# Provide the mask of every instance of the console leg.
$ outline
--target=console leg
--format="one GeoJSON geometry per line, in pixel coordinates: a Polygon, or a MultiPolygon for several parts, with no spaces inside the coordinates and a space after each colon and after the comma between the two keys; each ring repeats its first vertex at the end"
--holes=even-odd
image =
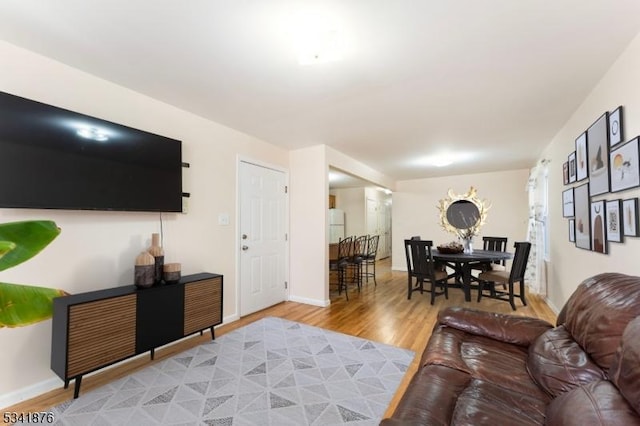
{"type": "Polygon", "coordinates": [[[211,335],[212,336],[212,340],[215,340],[214,327],[212,327],[214,326],[210,327],[211,335]]]}
{"type": "Polygon", "coordinates": [[[150,351],[150,356],[151,360],[154,360],[155,352],[155,348],[152,348],[150,351]]]}
{"type": "Polygon", "coordinates": [[[82,379],[82,376],[78,376],[75,378],[74,393],[74,399],[77,399],[79,395],[80,388],[82,379]]]}
{"type": "Polygon", "coordinates": [[[69,379],[65,379],[64,382],[64,389],[68,389],[70,382],[70,380],[69,379]]]}
{"type": "Polygon", "coordinates": [[[200,335],[203,336],[203,330],[200,330],[200,335]]]}

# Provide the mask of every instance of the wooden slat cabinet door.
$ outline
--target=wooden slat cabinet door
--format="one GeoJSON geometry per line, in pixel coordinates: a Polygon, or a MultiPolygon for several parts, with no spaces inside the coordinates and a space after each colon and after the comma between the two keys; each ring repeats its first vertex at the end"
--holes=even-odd
{"type": "Polygon", "coordinates": [[[222,323],[222,276],[189,283],[185,285],[184,327],[184,334],[186,335],[209,328],[222,323]]]}
{"type": "Polygon", "coordinates": [[[135,355],[136,351],[136,294],[131,294],[125,296],[110,298],[69,306],[68,333],[67,378],[71,378],[135,355]]]}

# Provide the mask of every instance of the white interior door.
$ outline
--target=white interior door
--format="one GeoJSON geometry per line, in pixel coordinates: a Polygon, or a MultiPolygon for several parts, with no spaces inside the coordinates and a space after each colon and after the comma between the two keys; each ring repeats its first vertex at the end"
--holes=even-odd
{"type": "Polygon", "coordinates": [[[369,235],[380,235],[378,247],[377,259],[382,259],[390,256],[391,253],[390,246],[391,237],[390,239],[390,211],[387,205],[375,199],[370,199],[368,198],[366,202],[367,216],[367,231],[369,235]]]}
{"type": "Polygon", "coordinates": [[[286,297],[286,199],[285,176],[283,172],[240,161],[239,185],[240,199],[240,242],[240,315],[243,316],[284,301],[286,297]]]}
{"type": "Polygon", "coordinates": [[[378,258],[385,258],[391,256],[391,209],[389,205],[385,203],[385,204],[380,206],[378,210],[379,212],[379,222],[381,227],[381,231],[379,245],[378,258]]]}
{"type": "Polygon", "coordinates": [[[379,203],[376,199],[366,198],[366,215],[367,235],[378,235],[380,230],[379,231],[378,213],[379,203]]]}

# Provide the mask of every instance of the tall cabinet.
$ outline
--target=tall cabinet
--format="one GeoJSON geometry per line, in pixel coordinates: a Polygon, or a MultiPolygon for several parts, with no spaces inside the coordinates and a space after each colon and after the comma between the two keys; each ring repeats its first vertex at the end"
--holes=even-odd
{"type": "Polygon", "coordinates": [[[139,289],[132,285],[55,298],[53,304],[51,368],[64,381],[66,389],[71,380],[75,379],[74,399],[78,396],[83,375],[149,350],[152,360],[156,348],[191,334],[209,329],[214,339],[214,326],[222,323],[222,302],[223,276],[218,274],[200,273],[183,277],[179,283],[156,286],[146,289],[139,289]]]}

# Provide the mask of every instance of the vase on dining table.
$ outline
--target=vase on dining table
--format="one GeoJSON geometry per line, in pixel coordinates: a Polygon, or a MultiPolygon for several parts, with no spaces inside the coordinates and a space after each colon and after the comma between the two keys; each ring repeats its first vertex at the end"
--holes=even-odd
{"type": "Polygon", "coordinates": [[[462,240],[463,248],[463,252],[467,254],[472,254],[473,252],[473,242],[472,238],[465,238],[462,240]]]}

